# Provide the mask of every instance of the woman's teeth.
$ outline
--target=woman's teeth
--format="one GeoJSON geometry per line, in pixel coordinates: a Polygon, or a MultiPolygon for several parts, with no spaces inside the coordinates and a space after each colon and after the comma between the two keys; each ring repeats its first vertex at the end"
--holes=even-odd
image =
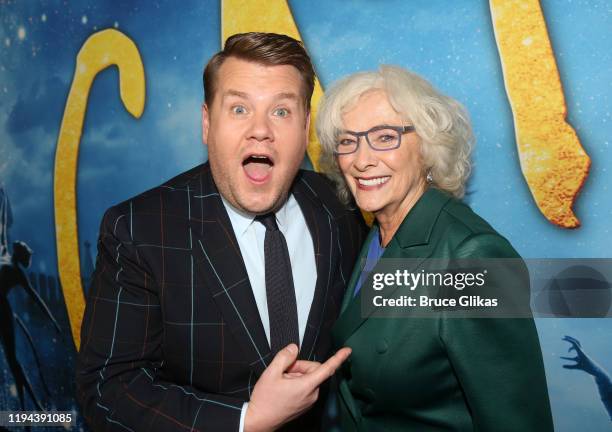
{"type": "Polygon", "coordinates": [[[381,177],[369,179],[365,179],[359,178],[357,179],[360,185],[369,186],[373,186],[383,184],[387,182],[390,178],[390,176],[385,176],[387,177],[381,177]]]}

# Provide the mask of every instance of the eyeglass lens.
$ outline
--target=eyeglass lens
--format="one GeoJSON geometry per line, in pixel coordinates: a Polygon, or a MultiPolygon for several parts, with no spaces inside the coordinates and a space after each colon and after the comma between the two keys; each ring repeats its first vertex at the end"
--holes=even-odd
{"type": "MultiPolygon", "coordinates": [[[[400,139],[400,132],[393,129],[379,129],[375,130],[367,131],[367,139],[371,147],[377,150],[388,150],[398,147],[400,139]]],[[[362,134],[356,135],[344,132],[339,135],[337,141],[336,152],[339,154],[343,154],[352,153],[356,151],[359,145],[359,137],[363,136],[362,134]]]]}

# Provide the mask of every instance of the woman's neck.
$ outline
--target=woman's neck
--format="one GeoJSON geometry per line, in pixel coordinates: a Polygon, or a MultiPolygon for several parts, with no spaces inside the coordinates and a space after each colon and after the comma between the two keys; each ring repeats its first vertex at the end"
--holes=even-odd
{"type": "Polygon", "coordinates": [[[427,188],[426,182],[417,186],[413,193],[409,193],[400,203],[394,206],[388,206],[375,213],[375,217],[379,225],[381,245],[386,247],[407,215],[426,190],[427,188]]]}

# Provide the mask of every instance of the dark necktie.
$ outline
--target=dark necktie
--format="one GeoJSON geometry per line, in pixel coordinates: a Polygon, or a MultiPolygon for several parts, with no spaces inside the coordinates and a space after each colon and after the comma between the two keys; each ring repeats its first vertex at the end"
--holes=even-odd
{"type": "Polygon", "coordinates": [[[266,292],[269,318],[271,351],[274,355],[290,343],[296,343],[299,347],[299,332],[296,299],[287,244],[284,236],[278,228],[274,213],[257,216],[256,220],[262,223],[266,229],[264,245],[265,265],[265,274],[266,292]]]}

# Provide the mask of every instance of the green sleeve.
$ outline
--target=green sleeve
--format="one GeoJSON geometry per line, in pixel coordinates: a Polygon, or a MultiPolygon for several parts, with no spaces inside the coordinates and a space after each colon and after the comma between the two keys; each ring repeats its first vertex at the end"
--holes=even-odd
{"type": "MultiPolygon", "coordinates": [[[[539,340],[533,319],[527,318],[441,318],[439,330],[441,339],[465,396],[477,431],[553,431],[553,425],[539,340]]],[[[458,258],[519,258],[513,248],[503,237],[492,234],[479,234],[468,238],[459,245],[454,255],[458,258]]],[[[506,275],[497,271],[495,277],[506,286],[513,286],[519,292],[529,288],[529,278],[524,274],[508,271],[506,275]]]]}

